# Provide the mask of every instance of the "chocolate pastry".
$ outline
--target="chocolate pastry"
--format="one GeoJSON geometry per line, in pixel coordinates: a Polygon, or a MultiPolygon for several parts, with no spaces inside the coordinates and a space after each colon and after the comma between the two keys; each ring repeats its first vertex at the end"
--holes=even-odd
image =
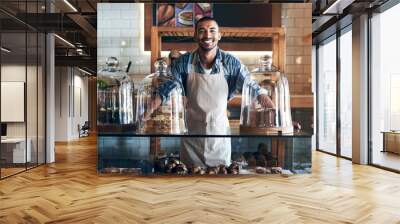
{"type": "Polygon", "coordinates": [[[282,168],[280,167],[272,167],[271,169],[271,173],[274,174],[278,174],[282,173],[282,168]]]}
{"type": "Polygon", "coordinates": [[[195,167],[194,166],[191,170],[191,174],[192,174],[199,175],[197,174],[204,175],[206,173],[205,169],[199,166],[195,167]]]}
{"type": "Polygon", "coordinates": [[[207,170],[207,174],[211,175],[215,175],[219,173],[219,168],[217,167],[208,167],[207,170]]]}
{"type": "Polygon", "coordinates": [[[188,171],[186,167],[183,163],[179,163],[181,164],[177,164],[171,171],[171,172],[179,175],[183,175],[187,174],[188,171]]]}
{"type": "Polygon", "coordinates": [[[168,160],[168,161],[165,167],[165,172],[167,173],[171,173],[174,168],[179,164],[181,164],[181,163],[178,159],[169,157],[168,160]]]}
{"type": "Polygon", "coordinates": [[[239,174],[239,167],[238,163],[236,163],[235,161],[231,163],[231,164],[228,168],[228,172],[229,174],[233,174],[235,175],[239,174]]]}
{"type": "Polygon", "coordinates": [[[219,165],[218,174],[223,174],[224,175],[228,174],[228,171],[225,165],[219,165]]]}
{"type": "Polygon", "coordinates": [[[255,172],[256,170],[256,173],[260,174],[264,174],[268,171],[265,170],[268,170],[264,167],[258,167],[260,166],[256,167],[255,172]]]}

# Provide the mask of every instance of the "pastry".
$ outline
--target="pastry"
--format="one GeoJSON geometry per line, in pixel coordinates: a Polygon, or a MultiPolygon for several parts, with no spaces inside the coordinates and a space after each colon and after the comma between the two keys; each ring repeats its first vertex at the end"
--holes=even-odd
{"type": "Polygon", "coordinates": [[[206,173],[205,169],[199,166],[195,167],[194,166],[191,170],[191,173],[197,175],[204,175],[206,173]]]}
{"type": "Polygon", "coordinates": [[[188,171],[186,167],[183,163],[179,163],[181,164],[177,164],[173,169],[172,167],[171,173],[174,173],[179,175],[183,175],[187,174],[188,171]]]}
{"type": "Polygon", "coordinates": [[[282,168],[280,167],[272,167],[271,169],[271,173],[275,174],[279,174],[282,173],[282,168]]]}
{"type": "Polygon", "coordinates": [[[265,170],[268,170],[264,167],[257,166],[255,169],[256,173],[260,174],[264,174],[268,171],[265,170]]]}
{"type": "Polygon", "coordinates": [[[233,174],[235,175],[239,174],[239,166],[235,161],[233,162],[232,162],[230,166],[228,168],[228,172],[229,174],[233,174]]]}
{"type": "Polygon", "coordinates": [[[228,173],[228,171],[225,165],[219,165],[218,171],[218,175],[219,174],[227,175],[228,173]]]}
{"type": "Polygon", "coordinates": [[[207,170],[207,174],[211,175],[215,175],[219,173],[219,168],[217,167],[208,167],[207,170]]]}

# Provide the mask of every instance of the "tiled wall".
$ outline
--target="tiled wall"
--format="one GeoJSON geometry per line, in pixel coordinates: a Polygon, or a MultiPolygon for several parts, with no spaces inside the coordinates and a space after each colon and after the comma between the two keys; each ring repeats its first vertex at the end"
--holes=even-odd
{"type": "Polygon", "coordinates": [[[98,67],[105,65],[106,58],[110,56],[114,56],[118,58],[121,65],[126,66],[130,60],[133,63],[130,70],[130,74],[148,74],[150,71],[150,53],[144,52],[143,47],[144,29],[143,31],[144,4],[126,3],[122,3],[118,4],[114,3],[100,3],[97,7],[98,11],[97,20],[97,61],[98,67]]]}
{"type": "MultiPolygon", "coordinates": [[[[143,26],[144,12],[144,5],[135,3],[131,4],[101,3],[98,6],[98,52],[98,66],[104,65],[107,56],[114,56],[118,57],[122,65],[126,65],[130,59],[133,63],[129,73],[142,75],[150,73],[150,52],[144,52],[143,47],[144,30],[143,26]]],[[[311,13],[312,7],[311,3],[305,3],[303,4],[295,3],[282,4],[282,24],[286,29],[287,46],[286,55],[286,73],[288,77],[291,94],[296,95],[310,95],[311,93],[311,24],[311,13]]],[[[250,65],[255,64],[260,56],[246,55],[239,56],[243,63],[250,65]]]]}
{"type": "Polygon", "coordinates": [[[312,40],[312,32],[311,27],[312,23],[312,3],[306,3],[300,4],[298,3],[288,3],[286,4],[282,4],[282,26],[286,28],[286,72],[289,82],[291,94],[296,95],[311,95],[312,90],[311,61],[311,56],[312,48],[311,44],[312,40]]]}

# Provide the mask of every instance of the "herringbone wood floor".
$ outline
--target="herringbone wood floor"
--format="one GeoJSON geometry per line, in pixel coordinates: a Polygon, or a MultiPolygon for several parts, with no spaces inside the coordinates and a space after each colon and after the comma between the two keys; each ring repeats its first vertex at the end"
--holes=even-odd
{"type": "Polygon", "coordinates": [[[96,172],[96,145],[95,138],[88,138],[67,144],[57,144],[57,163],[40,167],[7,179],[0,181],[0,223],[179,223],[356,223],[400,223],[400,175],[368,166],[353,165],[348,161],[317,152],[313,153],[313,173],[309,175],[298,175],[287,178],[276,175],[262,176],[220,177],[187,177],[183,178],[165,177],[99,176],[96,172]]]}

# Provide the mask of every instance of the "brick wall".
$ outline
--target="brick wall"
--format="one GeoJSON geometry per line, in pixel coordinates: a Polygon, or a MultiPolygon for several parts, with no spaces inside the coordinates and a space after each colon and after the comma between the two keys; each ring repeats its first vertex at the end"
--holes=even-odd
{"type": "Polygon", "coordinates": [[[292,95],[311,95],[312,89],[311,64],[312,38],[312,10],[312,3],[287,3],[282,5],[282,26],[286,28],[286,72],[289,82],[290,90],[292,95]]]}

